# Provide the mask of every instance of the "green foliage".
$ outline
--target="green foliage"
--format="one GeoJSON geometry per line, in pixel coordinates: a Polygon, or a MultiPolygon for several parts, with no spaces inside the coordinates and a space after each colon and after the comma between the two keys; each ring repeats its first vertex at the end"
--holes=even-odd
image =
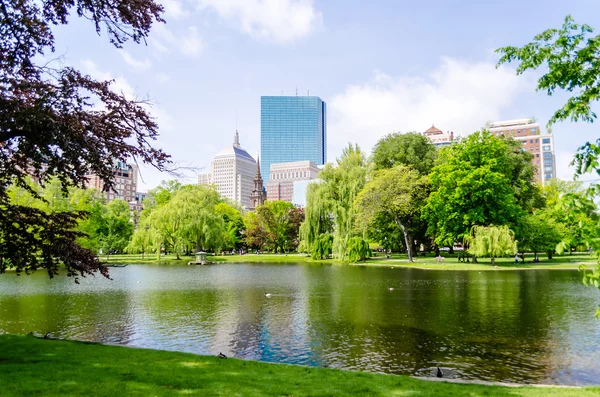
{"type": "Polygon", "coordinates": [[[517,252],[517,247],[514,233],[506,226],[494,227],[496,226],[473,226],[471,233],[465,240],[468,245],[469,252],[477,256],[494,258],[512,255],[517,252]]]}
{"type": "Polygon", "coordinates": [[[311,258],[316,260],[325,259],[332,254],[333,240],[333,235],[329,233],[322,233],[314,242],[312,246],[311,258]]]}
{"type": "Polygon", "coordinates": [[[393,168],[399,165],[403,165],[410,166],[421,174],[426,175],[429,173],[435,164],[438,152],[434,145],[429,142],[428,138],[421,134],[415,132],[405,133],[406,134],[396,133],[390,134],[380,139],[374,147],[371,159],[376,169],[380,169],[393,168]]]}
{"type": "Polygon", "coordinates": [[[275,252],[282,251],[286,252],[292,249],[297,249],[299,242],[299,231],[300,225],[304,220],[304,213],[302,209],[295,208],[293,204],[283,201],[268,201],[256,208],[256,216],[248,214],[245,220],[246,226],[247,244],[254,247],[261,249],[265,246],[275,252]]]}
{"type": "Polygon", "coordinates": [[[384,169],[376,172],[373,177],[364,187],[357,197],[355,205],[357,213],[365,225],[372,223],[382,213],[390,216],[401,231],[407,248],[409,261],[412,261],[415,254],[413,234],[421,216],[421,210],[425,203],[429,193],[429,183],[426,177],[421,177],[419,172],[403,165],[399,165],[391,169],[384,169]]]}
{"type": "Polygon", "coordinates": [[[563,239],[564,231],[563,227],[551,218],[546,218],[541,210],[532,215],[527,215],[520,219],[518,227],[517,242],[519,252],[531,251],[535,253],[542,252],[548,252],[553,253],[557,244],[563,239]]]}
{"type": "Polygon", "coordinates": [[[429,225],[429,232],[434,235],[437,243],[441,245],[448,245],[469,235],[472,227],[476,225],[516,225],[519,218],[526,214],[525,206],[531,208],[536,189],[534,185],[530,157],[516,153],[515,146],[510,140],[493,136],[487,131],[474,133],[456,144],[443,149],[440,154],[440,164],[433,169],[430,175],[432,192],[423,211],[423,216],[429,225]]]}
{"type": "Polygon", "coordinates": [[[334,232],[333,253],[339,260],[344,261],[348,259],[348,240],[356,234],[356,226],[357,216],[354,201],[366,182],[366,161],[364,155],[358,146],[349,144],[343,151],[335,166],[328,164],[319,175],[322,180],[323,192],[328,198],[328,207],[333,215],[334,223],[334,232]]]}
{"type": "Polygon", "coordinates": [[[306,250],[310,249],[322,233],[331,233],[333,229],[333,223],[331,217],[333,204],[328,193],[329,186],[326,184],[315,182],[308,185],[306,196],[307,201],[305,211],[305,221],[301,224],[300,229],[301,244],[303,244],[306,250]]]}
{"type": "Polygon", "coordinates": [[[109,202],[106,207],[106,212],[104,216],[105,227],[104,232],[101,236],[102,249],[109,255],[113,250],[119,252],[123,251],[128,244],[133,231],[133,226],[130,217],[130,211],[128,203],[121,199],[117,199],[109,202]]]}
{"type": "Polygon", "coordinates": [[[363,239],[357,236],[349,238],[347,247],[348,257],[348,261],[352,263],[363,261],[370,256],[370,251],[369,244],[363,239]]]}
{"type": "Polygon", "coordinates": [[[215,206],[215,212],[222,217],[224,224],[222,242],[222,248],[228,250],[237,249],[241,248],[243,241],[243,235],[245,230],[244,223],[240,210],[225,202],[221,202],[215,206]]]}
{"type": "MultiPolygon", "coordinates": [[[[592,104],[600,99],[600,64],[598,60],[600,56],[600,35],[592,35],[594,30],[589,26],[576,24],[569,14],[560,29],[549,29],[535,36],[532,42],[520,47],[508,46],[496,50],[501,56],[498,65],[513,62],[518,62],[517,73],[521,74],[528,70],[536,70],[541,67],[545,72],[538,80],[537,90],[545,90],[550,97],[558,90],[563,90],[572,95],[562,107],[555,112],[548,122],[548,126],[560,121],[566,120],[592,122],[598,117],[592,109],[592,104]]],[[[600,155],[600,139],[594,144],[589,142],[582,146],[575,158],[576,172],[581,174],[595,170],[600,175],[600,169],[598,159],[600,155]]]]}

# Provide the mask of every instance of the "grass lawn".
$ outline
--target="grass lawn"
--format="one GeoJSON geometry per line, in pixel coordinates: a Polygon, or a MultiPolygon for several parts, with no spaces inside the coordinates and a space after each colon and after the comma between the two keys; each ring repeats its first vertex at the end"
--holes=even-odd
{"type": "Polygon", "coordinates": [[[254,396],[451,396],[540,397],[544,396],[591,397],[600,395],[600,387],[584,388],[513,387],[470,385],[441,382],[434,382],[407,377],[264,363],[170,352],[71,342],[38,339],[34,337],[2,335],[0,339],[0,396],[254,396]]]}
{"type": "MultiPolygon", "coordinates": [[[[514,258],[496,258],[497,269],[491,265],[489,258],[480,258],[478,264],[458,262],[456,256],[444,254],[445,258],[444,262],[437,262],[433,254],[425,257],[420,256],[416,258],[414,263],[408,263],[406,254],[395,254],[389,259],[385,258],[381,253],[365,262],[354,264],[360,266],[388,266],[407,267],[434,270],[503,270],[526,269],[576,269],[583,264],[589,268],[596,265],[596,260],[588,254],[582,253],[571,255],[555,255],[553,259],[549,260],[544,256],[538,256],[541,262],[537,264],[533,263],[533,255],[526,256],[526,264],[514,264],[514,258]]],[[[206,259],[219,263],[260,263],[264,264],[297,263],[333,264],[338,262],[332,259],[315,261],[305,254],[262,254],[258,255],[252,254],[240,255],[210,256],[206,259]]],[[[166,255],[158,261],[155,255],[145,255],[142,260],[142,255],[111,255],[108,261],[109,264],[140,264],[149,263],[184,264],[195,258],[182,255],[177,261],[175,255],[166,255]]],[[[101,257],[102,261],[106,261],[106,257],[101,257]]]]}

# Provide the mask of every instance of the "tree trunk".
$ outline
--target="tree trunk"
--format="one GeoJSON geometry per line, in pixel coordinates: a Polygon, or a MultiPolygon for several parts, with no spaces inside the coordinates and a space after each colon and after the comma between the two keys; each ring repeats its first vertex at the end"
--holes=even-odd
{"type": "Polygon", "coordinates": [[[413,262],[412,250],[412,246],[410,243],[410,237],[408,233],[404,227],[402,227],[403,235],[404,235],[404,239],[407,251],[408,260],[409,262],[413,262]]]}
{"type": "Polygon", "coordinates": [[[553,252],[551,251],[547,251],[547,256],[549,260],[551,260],[553,256],[553,252]]]}
{"type": "Polygon", "coordinates": [[[472,263],[478,263],[476,255],[472,255],[472,263]]]}
{"type": "Polygon", "coordinates": [[[440,256],[440,251],[439,246],[436,246],[435,251],[435,253],[436,257],[440,256]]]}
{"type": "Polygon", "coordinates": [[[491,265],[495,265],[495,258],[492,257],[491,260],[491,265]]]}
{"type": "Polygon", "coordinates": [[[449,254],[452,255],[454,254],[454,250],[453,245],[450,245],[449,248],[449,254]]]}

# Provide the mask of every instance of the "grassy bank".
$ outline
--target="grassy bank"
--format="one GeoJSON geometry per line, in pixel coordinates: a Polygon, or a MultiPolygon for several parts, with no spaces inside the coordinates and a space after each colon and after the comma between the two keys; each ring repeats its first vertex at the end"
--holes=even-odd
{"type": "MultiPolygon", "coordinates": [[[[513,258],[496,258],[496,267],[492,266],[489,258],[481,258],[477,264],[472,263],[458,262],[456,255],[446,256],[443,262],[437,262],[435,256],[417,257],[413,263],[409,263],[406,255],[395,254],[389,259],[379,253],[379,256],[370,258],[365,261],[353,265],[366,266],[383,266],[406,267],[433,270],[503,270],[526,269],[576,269],[582,264],[590,267],[595,266],[595,259],[587,254],[566,255],[556,256],[550,260],[540,257],[541,263],[533,263],[533,255],[527,256],[525,264],[515,264],[513,258]]],[[[302,254],[262,254],[258,255],[252,254],[241,255],[209,256],[207,260],[219,263],[260,263],[264,264],[297,263],[332,264],[340,262],[331,259],[327,260],[312,260],[309,256],[302,254]]],[[[162,256],[159,261],[155,255],[113,255],[107,261],[105,257],[100,258],[110,264],[143,264],[147,263],[184,264],[195,258],[182,255],[178,261],[174,255],[162,256]]]]}
{"type": "Polygon", "coordinates": [[[393,396],[409,395],[417,397],[426,396],[461,396],[534,397],[551,396],[584,397],[598,396],[600,388],[549,388],[523,387],[513,388],[498,386],[468,385],[442,382],[434,382],[406,377],[284,365],[279,365],[170,352],[38,339],[33,337],[0,335],[0,396],[180,396],[184,395],[209,396],[393,396]]]}

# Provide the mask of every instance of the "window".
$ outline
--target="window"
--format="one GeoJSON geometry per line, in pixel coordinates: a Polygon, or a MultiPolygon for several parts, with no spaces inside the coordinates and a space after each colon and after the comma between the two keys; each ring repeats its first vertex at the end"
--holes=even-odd
{"type": "Polygon", "coordinates": [[[533,142],[533,138],[532,140],[531,138],[530,143],[533,144],[534,140],[533,142]]]}
{"type": "Polygon", "coordinates": [[[544,162],[545,165],[552,165],[552,159],[545,159],[544,162]]]}
{"type": "Polygon", "coordinates": [[[540,157],[539,153],[535,155],[537,156],[535,157],[539,158],[540,157]]]}
{"type": "Polygon", "coordinates": [[[543,154],[543,157],[546,158],[552,158],[552,154],[551,152],[547,152],[543,154]]]}
{"type": "Polygon", "coordinates": [[[550,144],[550,138],[543,138],[542,141],[543,144],[550,144]]]}
{"type": "Polygon", "coordinates": [[[535,142],[538,143],[539,143],[539,139],[536,139],[535,142]]]}
{"type": "Polygon", "coordinates": [[[536,128],[531,128],[531,130],[530,130],[532,134],[534,134],[538,131],[537,130],[536,128]]]}
{"type": "Polygon", "coordinates": [[[521,130],[517,130],[519,131],[516,133],[520,134],[521,132],[521,130]]]}
{"type": "Polygon", "coordinates": [[[548,179],[552,179],[552,174],[548,173],[545,174],[545,179],[548,180],[548,179]]]}
{"type": "Polygon", "coordinates": [[[544,145],[543,148],[544,151],[549,151],[551,150],[550,145],[544,145]]]}
{"type": "Polygon", "coordinates": [[[553,171],[553,167],[551,166],[544,166],[544,171],[547,172],[551,172],[553,171]]]}

